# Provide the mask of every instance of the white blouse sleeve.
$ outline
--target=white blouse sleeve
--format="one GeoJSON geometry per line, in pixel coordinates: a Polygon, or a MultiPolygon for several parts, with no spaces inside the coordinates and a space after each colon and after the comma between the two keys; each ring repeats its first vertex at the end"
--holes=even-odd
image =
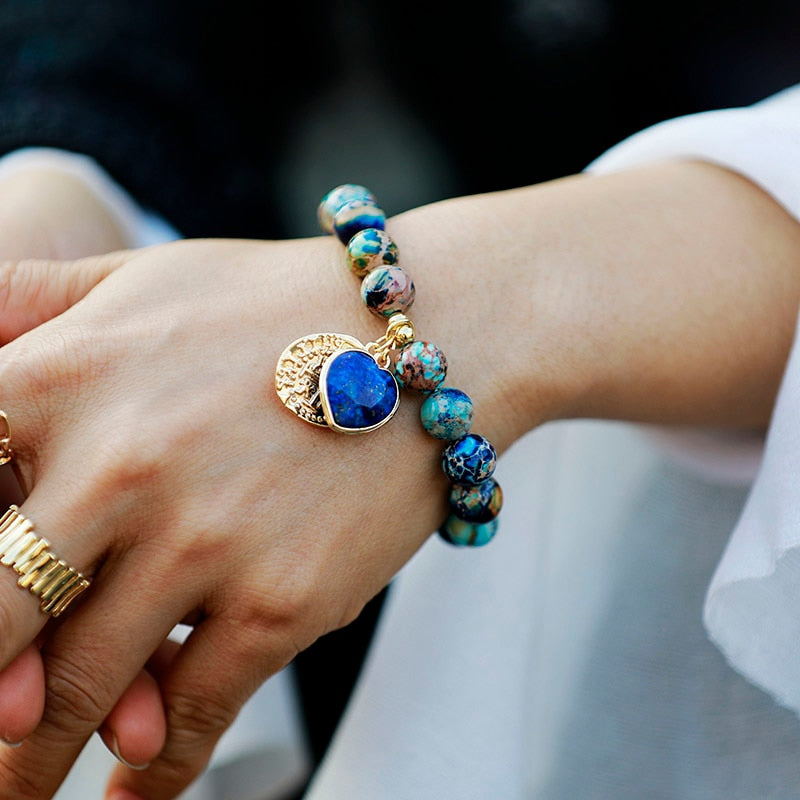
{"type": "Polygon", "coordinates": [[[82,154],[46,147],[24,147],[6,154],[0,160],[0,181],[25,169],[50,169],[59,171],[81,180],[105,206],[122,233],[127,248],[142,247],[166,242],[179,238],[179,233],[162,217],[142,207],[100,167],[94,159],[82,154]]]}
{"type": "MultiPolygon", "coordinates": [[[[701,431],[674,434],[658,431],[665,448],[697,469],[731,475],[744,482],[752,470],[754,481],[748,499],[708,588],[703,615],[708,635],[736,670],[780,703],[800,714],[800,412],[800,340],[797,335],[765,442],[753,437],[733,437],[701,431]]],[[[762,188],[800,220],[800,85],[748,107],[713,111],[667,121],[639,133],[611,149],[587,168],[592,173],[615,171],[658,160],[696,158],[715,163],[741,174],[762,188]]]]}

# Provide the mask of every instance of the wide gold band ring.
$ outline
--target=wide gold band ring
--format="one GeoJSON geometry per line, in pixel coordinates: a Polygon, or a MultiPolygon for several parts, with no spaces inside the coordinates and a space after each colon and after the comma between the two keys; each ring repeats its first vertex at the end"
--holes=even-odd
{"type": "Polygon", "coordinates": [[[40,607],[43,612],[57,618],[91,583],[88,579],[52,554],[49,550],[50,542],[33,534],[34,524],[20,513],[17,505],[12,505],[0,519],[0,564],[11,567],[20,577],[17,582],[20,587],[26,588],[40,600],[40,607]]]}

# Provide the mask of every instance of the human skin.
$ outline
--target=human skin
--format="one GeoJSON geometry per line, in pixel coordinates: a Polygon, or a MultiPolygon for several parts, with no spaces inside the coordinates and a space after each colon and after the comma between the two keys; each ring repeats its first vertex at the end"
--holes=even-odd
{"type": "MultiPolygon", "coordinates": [[[[292,417],[275,396],[272,371],[284,345],[302,335],[327,329],[374,340],[383,329],[360,305],[357,282],[344,266],[342,245],[331,236],[281,242],[195,240],[68,263],[41,260],[5,264],[1,278],[0,405],[12,421],[18,469],[29,492],[22,509],[60,557],[95,579],[91,588],[59,623],[45,630],[41,649],[46,675],[46,704],[41,723],[18,748],[0,751],[0,799],[51,797],[81,749],[149,662],[157,687],[145,687],[133,706],[161,691],[168,728],[166,744],[147,770],[115,769],[107,798],[173,799],[205,766],[217,740],[255,689],[321,635],[350,622],[434,531],[443,517],[446,482],[438,464],[442,445],[425,434],[418,422],[419,400],[406,395],[395,420],[370,435],[347,437],[313,428],[292,417]],[[174,625],[191,615],[196,625],[186,645],[150,660],[174,625]]],[[[474,430],[490,438],[501,453],[525,432],[551,420],[580,417],[762,429],[767,425],[791,343],[800,294],[800,226],[775,201],[740,176],[704,163],[673,163],[606,176],[578,176],[513,191],[444,201],[392,217],[386,226],[400,248],[400,262],[416,280],[417,298],[410,312],[420,338],[440,344],[449,359],[448,385],[465,389],[476,403],[474,430]]],[[[10,569],[0,579],[0,614],[6,634],[0,642],[0,665],[7,665],[41,633],[44,620],[33,597],[17,589],[10,569]]]]}
{"type": "MultiPolygon", "coordinates": [[[[122,232],[105,205],[86,182],[63,169],[33,161],[0,179],[0,258],[10,260],[29,258],[52,259],[71,259],[118,250],[125,244],[122,232]]],[[[144,670],[134,681],[100,728],[101,735],[112,750],[116,740],[116,749],[142,764],[156,755],[163,743],[165,733],[160,698],[155,680],[144,670]]],[[[11,744],[21,741],[38,726],[44,706],[45,690],[43,665],[37,644],[31,644],[0,675],[0,739],[11,744]]],[[[0,471],[0,496],[6,504],[24,502],[24,494],[10,465],[0,471]]],[[[32,305],[30,319],[19,315],[15,323],[18,333],[36,325],[45,309],[32,305]]]]}

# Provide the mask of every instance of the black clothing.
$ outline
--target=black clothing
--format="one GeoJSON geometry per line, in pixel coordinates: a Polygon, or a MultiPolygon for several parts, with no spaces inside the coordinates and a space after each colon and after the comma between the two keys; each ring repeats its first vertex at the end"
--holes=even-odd
{"type": "MultiPolygon", "coordinates": [[[[675,0],[669,4],[634,0],[504,0],[472,6],[459,2],[342,2],[281,4],[279,15],[270,13],[269,4],[234,0],[6,0],[0,7],[0,153],[29,144],[50,145],[90,154],[143,203],[163,214],[186,236],[290,236],[278,168],[286,149],[303,125],[305,111],[346,72],[378,75],[439,144],[452,178],[447,190],[463,194],[525,185],[575,172],[614,142],[661,119],[715,107],[750,103],[800,79],[800,7],[795,0],[675,0]]],[[[441,198],[422,195],[419,203],[441,198]]],[[[331,187],[320,185],[317,198],[331,187]]]]}

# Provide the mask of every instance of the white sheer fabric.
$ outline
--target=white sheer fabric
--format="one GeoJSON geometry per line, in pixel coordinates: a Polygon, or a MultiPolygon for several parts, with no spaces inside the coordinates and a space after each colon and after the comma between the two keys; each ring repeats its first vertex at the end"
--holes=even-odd
{"type": "MultiPolygon", "coordinates": [[[[307,796],[307,800],[365,797],[389,800],[588,799],[800,798],[800,697],[798,583],[800,526],[799,455],[800,356],[794,355],[776,411],[761,472],[740,519],[763,448],[761,440],[706,431],[668,432],[600,422],[557,422],[529,434],[502,458],[498,473],[507,498],[501,533],[484,552],[456,553],[433,538],[396,580],[364,673],[332,747],[307,796]]],[[[749,108],[711,112],[664,123],[623,142],[589,167],[592,172],[612,171],[659,159],[701,157],[740,172],[767,190],[793,214],[800,215],[800,89],[749,108]]]]}
{"type": "MultiPolygon", "coordinates": [[[[475,553],[455,550],[433,537],[394,581],[365,668],[328,754],[305,800],[518,800],[629,800],[800,799],[800,580],[800,422],[800,355],[794,350],[767,440],[708,431],[664,431],[616,423],[585,421],[553,422],[525,436],[501,458],[497,474],[506,496],[501,532],[491,545],[475,553]]],[[[771,193],[791,213],[800,217],[800,87],[748,108],[710,112],[664,123],[624,141],[587,168],[596,173],[666,158],[703,158],[739,171],[771,193]]],[[[272,780],[281,763],[294,763],[300,776],[305,753],[288,671],[272,681],[230,732],[211,770],[191,797],[261,800],[280,797],[286,784],[272,780]],[[254,755],[263,750],[261,777],[248,788],[238,787],[232,765],[243,742],[254,755]],[[284,732],[271,739],[263,732],[277,708],[284,708],[284,732]],[[240,737],[237,726],[253,720],[252,732],[240,737]]],[[[57,799],[90,798],[85,779],[100,787],[98,764],[88,753],[57,799]]]]}

